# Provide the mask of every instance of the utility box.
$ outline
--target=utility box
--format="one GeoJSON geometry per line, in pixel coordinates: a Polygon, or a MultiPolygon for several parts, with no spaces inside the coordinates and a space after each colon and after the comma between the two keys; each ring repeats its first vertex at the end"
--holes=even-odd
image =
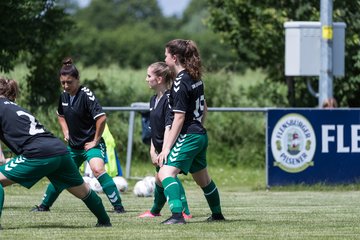
{"type": "MultiPolygon", "coordinates": [[[[321,40],[321,22],[307,22],[299,21],[297,22],[284,22],[285,32],[285,76],[320,76],[321,40]]],[[[333,50],[332,54],[333,72],[333,76],[344,76],[344,70],[345,32],[346,24],[342,22],[335,22],[333,25],[333,50]]]]}

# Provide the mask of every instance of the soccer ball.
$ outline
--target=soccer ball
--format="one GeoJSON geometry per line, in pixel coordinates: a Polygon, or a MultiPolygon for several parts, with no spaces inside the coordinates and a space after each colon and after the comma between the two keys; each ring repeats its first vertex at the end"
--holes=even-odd
{"type": "Polygon", "coordinates": [[[151,176],[149,176],[145,177],[142,181],[144,181],[147,186],[148,190],[152,193],[150,194],[153,194],[155,187],[155,177],[151,176]]]}
{"type": "Polygon", "coordinates": [[[102,187],[97,179],[98,178],[93,177],[95,178],[91,178],[91,180],[89,184],[90,188],[94,191],[98,193],[102,193],[103,191],[102,187]]]}
{"type": "Polygon", "coordinates": [[[148,185],[145,181],[141,180],[137,182],[134,187],[133,192],[136,196],[141,197],[150,197],[152,196],[152,192],[148,185]]]}
{"type": "Polygon", "coordinates": [[[126,192],[128,188],[128,183],[125,178],[120,176],[117,176],[113,178],[113,180],[119,192],[126,192]]]}

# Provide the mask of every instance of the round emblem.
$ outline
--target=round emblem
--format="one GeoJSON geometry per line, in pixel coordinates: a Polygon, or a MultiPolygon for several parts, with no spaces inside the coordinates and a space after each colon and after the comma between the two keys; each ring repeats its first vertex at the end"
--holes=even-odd
{"type": "Polygon", "coordinates": [[[273,130],[271,137],[271,148],[273,156],[275,160],[274,165],[279,167],[285,171],[293,173],[300,172],[313,165],[313,159],[316,147],[316,137],[312,126],[308,120],[303,116],[299,114],[292,113],[284,116],[278,121],[273,130]]]}

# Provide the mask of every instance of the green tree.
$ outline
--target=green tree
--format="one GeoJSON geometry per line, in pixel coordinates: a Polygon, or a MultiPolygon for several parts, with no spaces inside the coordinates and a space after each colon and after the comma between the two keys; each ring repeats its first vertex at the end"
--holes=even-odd
{"type": "Polygon", "coordinates": [[[26,59],[30,74],[27,79],[27,88],[28,92],[25,95],[27,99],[31,103],[30,107],[36,107],[40,105],[48,106],[58,100],[53,95],[54,90],[59,88],[57,73],[61,59],[69,45],[66,45],[60,40],[66,31],[70,29],[72,22],[67,17],[62,8],[56,6],[54,0],[10,0],[0,2],[0,20],[1,24],[0,53],[0,70],[6,72],[12,70],[19,56],[24,55],[28,56],[26,59]]]}
{"type": "MultiPolygon", "coordinates": [[[[319,21],[320,17],[320,1],[316,0],[304,1],[269,0],[265,1],[225,0],[210,0],[210,13],[209,24],[216,32],[220,33],[225,40],[231,44],[236,51],[239,61],[246,63],[248,67],[255,69],[261,68],[266,73],[268,80],[285,83],[284,70],[284,22],[289,21],[319,21]]],[[[360,51],[359,47],[360,17],[360,1],[344,0],[346,1],[334,1],[333,22],[344,22],[347,24],[346,33],[346,49],[345,68],[346,76],[341,79],[334,79],[334,94],[342,106],[348,106],[352,107],[359,106],[360,90],[359,86],[360,80],[360,51]]],[[[315,102],[306,89],[305,81],[300,78],[296,79],[299,106],[314,106],[315,102]]]]}

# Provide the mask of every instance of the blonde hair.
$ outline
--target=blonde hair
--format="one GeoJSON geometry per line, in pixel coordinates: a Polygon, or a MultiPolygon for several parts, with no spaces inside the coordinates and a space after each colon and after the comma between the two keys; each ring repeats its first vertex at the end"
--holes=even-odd
{"type": "Polygon", "coordinates": [[[149,68],[152,68],[153,73],[158,77],[162,77],[164,80],[167,86],[169,89],[175,76],[175,73],[167,66],[165,62],[156,62],[149,65],[149,68]]]}

